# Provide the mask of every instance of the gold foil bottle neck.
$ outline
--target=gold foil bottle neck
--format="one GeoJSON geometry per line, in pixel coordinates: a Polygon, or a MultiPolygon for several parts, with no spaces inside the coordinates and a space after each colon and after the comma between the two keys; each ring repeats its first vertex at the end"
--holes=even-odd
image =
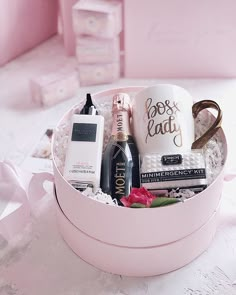
{"type": "Polygon", "coordinates": [[[127,134],[123,132],[118,132],[115,136],[114,134],[114,139],[117,141],[127,141],[128,139],[128,134],[127,134]]]}

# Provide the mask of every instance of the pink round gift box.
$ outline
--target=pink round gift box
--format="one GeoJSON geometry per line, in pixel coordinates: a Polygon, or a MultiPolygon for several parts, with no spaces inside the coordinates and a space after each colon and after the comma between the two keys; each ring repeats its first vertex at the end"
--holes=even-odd
{"type": "MultiPolygon", "coordinates": [[[[136,209],[107,205],[86,197],[69,185],[58,169],[53,156],[55,183],[58,204],[57,209],[60,228],[63,236],[68,245],[82,258],[97,267],[109,272],[133,276],[155,275],[171,271],[185,265],[207,248],[216,230],[216,223],[223,184],[224,172],[224,166],[214,181],[204,191],[185,201],[165,207],[136,209]],[[151,258],[153,253],[156,261],[160,266],[151,266],[147,263],[143,263],[147,257],[151,258]],[[142,268],[137,269],[137,261],[142,264],[142,268]],[[169,260],[174,259],[179,262],[165,263],[169,260]],[[131,261],[128,253],[133,253],[131,261]],[[183,255],[178,252],[184,248],[183,255]],[[190,247],[187,255],[184,251],[190,247]],[[169,253],[170,257],[161,257],[169,253]],[[100,257],[102,252],[104,261],[100,257]],[[107,250],[110,255],[105,255],[107,250]],[[136,255],[141,257],[137,260],[136,255]],[[111,260],[114,254],[115,259],[111,260]]],[[[116,92],[136,93],[144,87],[127,87],[104,91],[94,94],[93,98],[97,100],[103,97],[112,97],[116,92]]],[[[219,132],[223,143],[225,161],[227,156],[227,145],[224,133],[220,128],[219,132]]],[[[71,110],[66,113],[58,124],[58,128],[71,115],[71,110]]]]}

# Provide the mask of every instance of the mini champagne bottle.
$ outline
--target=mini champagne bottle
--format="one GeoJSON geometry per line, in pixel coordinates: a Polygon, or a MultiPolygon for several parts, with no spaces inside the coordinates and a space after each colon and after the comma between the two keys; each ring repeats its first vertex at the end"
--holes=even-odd
{"type": "Polygon", "coordinates": [[[139,160],[139,155],[137,147],[131,132],[130,123],[131,111],[129,94],[123,93],[119,93],[113,97],[113,107],[112,111],[113,115],[112,134],[104,153],[102,164],[102,169],[101,186],[102,190],[113,198],[117,199],[119,205],[123,205],[119,200],[124,196],[128,196],[132,187],[140,187],[139,160]]]}

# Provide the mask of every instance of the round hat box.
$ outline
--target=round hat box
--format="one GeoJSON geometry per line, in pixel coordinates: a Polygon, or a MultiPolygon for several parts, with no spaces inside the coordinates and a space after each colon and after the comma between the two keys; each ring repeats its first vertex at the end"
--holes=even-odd
{"type": "MultiPolygon", "coordinates": [[[[71,186],[64,178],[57,167],[54,154],[55,136],[52,145],[58,224],[63,238],[76,254],[89,263],[105,271],[117,274],[131,276],[147,276],[156,275],[172,271],[185,265],[202,253],[209,245],[216,231],[224,174],[224,166],[213,182],[204,190],[191,198],[173,205],[163,207],[135,209],[108,205],[86,197],[71,186]]],[[[93,98],[97,101],[101,98],[110,97],[119,92],[125,92],[133,95],[144,87],[124,87],[126,88],[113,89],[93,94],[93,98]]],[[[223,130],[219,128],[218,133],[223,144],[224,162],[227,156],[227,144],[223,130]]],[[[70,116],[73,110],[69,110],[59,122],[56,131],[70,116]]]]}

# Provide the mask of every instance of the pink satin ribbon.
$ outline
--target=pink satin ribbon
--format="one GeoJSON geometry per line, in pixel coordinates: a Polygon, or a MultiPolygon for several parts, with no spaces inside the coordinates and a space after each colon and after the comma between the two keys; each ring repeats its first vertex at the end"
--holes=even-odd
{"type": "Polygon", "coordinates": [[[236,172],[232,171],[234,172],[227,172],[224,177],[224,181],[228,182],[231,181],[236,178],[236,172]]]}
{"type": "Polygon", "coordinates": [[[30,220],[30,215],[31,207],[46,194],[43,186],[44,180],[53,181],[53,175],[49,173],[42,173],[34,174],[26,172],[8,162],[0,162],[0,236],[8,241],[12,239],[18,233],[23,230],[26,225],[30,220]]]}

